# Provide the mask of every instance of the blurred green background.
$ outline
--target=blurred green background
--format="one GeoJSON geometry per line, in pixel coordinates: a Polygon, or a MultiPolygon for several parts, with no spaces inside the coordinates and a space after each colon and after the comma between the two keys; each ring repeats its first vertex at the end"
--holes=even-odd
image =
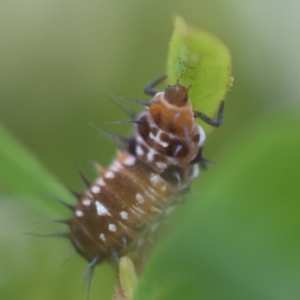
{"type": "MultiPolygon", "coordinates": [[[[202,212],[200,230],[191,212],[195,196],[191,195],[170,220],[170,228],[180,228],[167,244],[161,246],[153,260],[153,266],[160,266],[159,257],[165,258],[164,252],[170,254],[169,270],[174,268],[173,262],[179,258],[183,269],[193,264],[197,290],[187,298],[188,285],[177,291],[169,291],[149,299],[217,299],[300,299],[299,284],[300,270],[299,181],[300,76],[299,1],[267,0],[242,1],[238,0],[134,1],[94,1],[2,0],[0,6],[0,120],[8,130],[33,152],[53,176],[78,190],[82,188],[75,166],[76,160],[90,179],[95,176],[87,161],[94,159],[107,166],[112,160],[115,146],[97,133],[89,123],[119,133],[130,133],[130,125],[104,125],[104,123],[128,118],[105,96],[106,92],[139,99],[148,99],[142,93],[144,84],[165,73],[168,44],[173,28],[172,20],[175,14],[181,14],[187,23],[209,30],[220,37],[231,50],[233,61],[234,88],[227,95],[224,125],[209,136],[204,151],[206,157],[217,162],[197,179],[193,189],[199,194],[198,209],[202,212]],[[180,233],[186,237],[187,249],[181,249],[175,240],[182,240],[180,233]],[[204,244],[206,248],[201,252],[198,247],[204,244]],[[190,255],[184,256],[187,250],[192,250],[190,255]],[[198,260],[200,252],[204,262],[198,260]],[[252,288],[256,293],[248,293],[252,288]]],[[[18,193],[2,178],[11,171],[5,169],[5,162],[0,160],[1,177],[0,218],[0,299],[84,299],[84,290],[81,278],[86,262],[73,253],[71,246],[64,240],[38,239],[22,235],[26,231],[50,232],[60,227],[47,224],[28,226],[33,222],[54,216],[59,207],[49,199],[47,206],[54,210],[41,209],[36,199],[18,193]]],[[[97,269],[92,286],[91,299],[109,299],[116,279],[116,271],[112,266],[105,264],[97,269]]],[[[149,286],[148,295],[156,289],[155,281],[149,282],[145,279],[142,286],[149,286]]],[[[12,174],[16,182],[19,174],[12,174]]],[[[148,299],[142,293],[140,299],[148,299]]]]}

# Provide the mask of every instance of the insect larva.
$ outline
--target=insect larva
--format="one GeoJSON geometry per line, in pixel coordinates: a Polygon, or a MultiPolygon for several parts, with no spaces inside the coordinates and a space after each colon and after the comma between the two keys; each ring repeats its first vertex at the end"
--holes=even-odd
{"type": "Polygon", "coordinates": [[[166,77],[162,77],[146,87],[145,92],[154,97],[148,102],[142,104],[147,108],[132,120],[135,124],[133,134],[127,139],[123,141],[124,145],[123,150],[119,151],[113,163],[106,169],[100,168],[100,177],[88,186],[84,194],[79,197],[79,201],[74,210],[74,215],[70,222],[70,239],[78,252],[90,262],[97,258],[97,263],[106,260],[116,260],[130,251],[135,250],[143,242],[145,237],[158,226],[160,217],[173,206],[181,193],[189,187],[192,179],[199,174],[198,165],[202,160],[202,151],[205,138],[204,130],[197,123],[195,118],[199,117],[210,125],[217,126],[221,124],[224,106],[224,102],[222,102],[217,120],[213,120],[202,113],[194,111],[188,96],[189,89],[177,83],[173,86],[168,86],[164,92],[155,92],[153,88],[166,77]]]}

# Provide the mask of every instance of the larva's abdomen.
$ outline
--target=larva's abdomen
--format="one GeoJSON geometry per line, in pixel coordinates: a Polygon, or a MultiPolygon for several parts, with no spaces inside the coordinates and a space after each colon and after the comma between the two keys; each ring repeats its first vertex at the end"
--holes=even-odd
{"type": "Polygon", "coordinates": [[[134,160],[135,164],[131,166],[119,163],[118,169],[114,168],[114,170],[108,169],[99,179],[94,182],[81,198],[79,203],[76,208],[74,217],[71,222],[71,239],[78,252],[91,261],[97,254],[103,259],[111,257],[111,250],[115,249],[120,256],[133,249],[133,247],[138,241],[142,237],[151,229],[151,225],[155,223],[156,219],[162,214],[168,203],[174,196],[171,188],[165,180],[159,176],[154,174],[145,164],[134,160]]]}

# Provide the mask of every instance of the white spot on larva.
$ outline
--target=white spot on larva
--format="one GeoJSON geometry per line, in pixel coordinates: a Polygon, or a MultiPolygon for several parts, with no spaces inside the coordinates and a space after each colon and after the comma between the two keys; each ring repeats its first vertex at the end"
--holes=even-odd
{"type": "Polygon", "coordinates": [[[118,162],[120,161],[115,161],[111,167],[110,166],[111,171],[116,172],[118,172],[123,166],[118,162]]]}
{"type": "Polygon", "coordinates": [[[193,167],[191,178],[194,178],[198,176],[199,174],[199,168],[198,164],[195,164],[193,167]]]}
{"type": "Polygon", "coordinates": [[[121,218],[124,219],[128,219],[128,213],[124,211],[121,211],[120,214],[121,218]]]}
{"type": "Polygon", "coordinates": [[[136,142],[140,144],[144,143],[144,141],[142,137],[138,134],[137,134],[136,138],[136,142]]]}
{"type": "Polygon", "coordinates": [[[139,193],[136,194],[136,199],[140,204],[144,203],[144,199],[142,195],[139,193]]]}
{"type": "Polygon", "coordinates": [[[95,203],[97,211],[97,214],[100,216],[105,216],[103,215],[111,216],[111,215],[105,206],[98,201],[95,202],[95,203]]]}
{"type": "Polygon", "coordinates": [[[98,185],[99,184],[101,186],[105,186],[106,185],[102,177],[100,178],[96,181],[98,185]]]}
{"type": "Polygon", "coordinates": [[[102,232],[99,236],[100,239],[104,241],[106,241],[106,240],[105,236],[102,232]]]}
{"type": "Polygon", "coordinates": [[[111,171],[116,172],[120,171],[119,170],[119,168],[115,165],[113,165],[110,167],[111,171]]]}
{"type": "Polygon", "coordinates": [[[160,181],[160,176],[156,174],[152,173],[151,172],[150,179],[150,180],[153,185],[157,185],[160,181]]]}
{"type": "Polygon", "coordinates": [[[181,116],[181,112],[180,114],[179,112],[175,114],[173,121],[175,123],[181,116]]]}
{"type": "Polygon", "coordinates": [[[161,145],[163,147],[168,147],[169,145],[169,143],[162,141],[160,137],[162,132],[162,131],[159,130],[156,136],[151,132],[150,131],[149,137],[157,143],[161,145]]]}
{"type": "Polygon", "coordinates": [[[200,146],[202,146],[206,138],[206,135],[203,129],[200,125],[198,125],[199,131],[200,136],[198,144],[200,146]]]}
{"type": "Polygon", "coordinates": [[[95,185],[94,186],[93,185],[91,189],[92,193],[96,194],[100,192],[101,190],[101,188],[99,186],[95,185]]]}
{"type": "Polygon", "coordinates": [[[152,140],[156,141],[156,137],[151,131],[149,135],[149,136],[152,140]]]}
{"type": "Polygon", "coordinates": [[[90,205],[92,201],[89,199],[85,199],[82,201],[83,205],[88,206],[90,205]]]}
{"type": "Polygon", "coordinates": [[[129,156],[124,160],[124,164],[127,166],[133,166],[135,164],[136,160],[134,156],[129,156]]]}
{"type": "Polygon", "coordinates": [[[169,146],[169,143],[167,142],[165,142],[161,140],[160,139],[159,143],[161,146],[165,148],[169,146]]]}
{"type": "Polygon", "coordinates": [[[116,232],[117,229],[115,225],[113,224],[109,224],[108,229],[110,230],[108,231],[116,232]]]}
{"type": "Polygon", "coordinates": [[[149,162],[153,161],[154,155],[157,153],[152,149],[150,148],[147,154],[147,159],[149,162]]]}
{"type": "Polygon", "coordinates": [[[117,168],[122,168],[123,166],[122,165],[119,161],[115,161],[114,164],[114,166],[115,164],[117,168]]]}
{"type": "Polygon", "coordinates": [[[76,212],[75,213],[77,217],[82,217],[84,215],[82,211],[80,210],[76,210],[76,212]]]}
{"type": "Polygon", "coordinates": [[[165,169],[167,166],[167,164],[163,162],[156,162],[157,167],[159,167],[161,169],[165,169]]]}
{"type": "Polygon", "coordinates": [[[140,145],[139,144],[136,148],[136,151],[137,155],[142,156],[144,155],[144,152],[140,145]]]}
{"type": "Polygon", "coordinates": [[[164,147],[168,147],[169,145],[169,143],[161,140],[161,136],[162,132],[160,129],[157,135],[157,136],[159,139],[159,144],[164,147]]]}
{"type": "Polygon", "coordinates": [[[115,176],[115,174],[111,171],[109,171],[105,173],[105,178],[114,178],[115,176]]]}

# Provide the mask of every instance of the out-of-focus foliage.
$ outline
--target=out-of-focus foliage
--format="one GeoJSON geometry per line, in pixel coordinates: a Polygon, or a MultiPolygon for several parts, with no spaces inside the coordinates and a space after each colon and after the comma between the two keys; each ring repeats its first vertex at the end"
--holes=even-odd
{"type": "MultiPolygon", "coordinates": [[[[217,163],[201,174],[193,186],[197,195],[191,194],[184,205],[180,205],[170,221],[170,237],[161,242],[145,270],[138,291],[152,297],[156,282],[154,276],[160,281],[164,299],[184,299],[186,294],[193,300],[192,287],[200,298],[222,299],[222,295],[244,298],[245,292],[253,299],[299,299],[295,282],[299,282],[299,245],[296,237],[299,230],[297,172],[299,141],[297,130],[299,123],[300,75],[299,2],[295,1],[194,1],[124,1],[72,2],[19,0],[15,1],[2,1],[0,12],[0,75],[0,118],[2,123],[35,154],[48,170],[58,178],[78,190],[82,188],[74,165],[77,160],[91,179],[95,176],[86,162],[94,158],[106,166],[111,161],[115,146],[98,135],[88,124],[92,123],[103,128],[105,122],[128,118],[103,94],[109,92],[130,97],[141,98],[144,84],[165,73],[168,44],[172,29],[173,16],[180,13],[188,23],[214,33],[229,47],[233,60],[234,89],[227,96],[224,124],[209,137],[205,146],[204,155],[217,163]],[[187,275],[186,280],[182,280],[181,272],[187,275]]],[[[6,185],[0,183],[0,299],[84,299],[84,290],[81,284],[82,273],[86,263],[76,255],[62,265],[71,252],[67,241],[38,239],[22,235],[25,230],[44,233],[66,229],[49,224],[42,224],[29,227],[31,223],[49,217],[55,217],[56,205],[49,197],[49,210],[42,210],[25,195],[13,193],[6,185]]],[[[105,264],[97,269],[92,285],[91,299],[110,299],[117,276],[113,266],[105,264]]],[[[129,126],[109,127],[105,124],[105,129],[121,133],[129,133],[129,126]]],[[[0,160],[1,174],[13,175],[4,162],[0,160]]],[[[24,156],[14,158],[17,163],[24,156]]],[[[18,180],[28,179],[24,174],[18,180]]],[[[0,141],[7,139],[3,133],[0,141]]]]}
{"type": "MultiPolygon", "coordinates": [[[[2,186],[2,194],[5,190],[7,194],[11,194],[16,197],[18,196],[25,201],[29,202],[32,206],[37,206],[49,213],[53,208],[52,204],[49,200],[49,196],[54,196],[60,199],[65,199],[70,197],[67,192],[66,188],[54,181],[55,178],[50,175],[42,166],[42,165],[27,149],[0,126],[0,144],[2,145],[0,148],[0,159],[1,163],[0,176],[0,182],[2,186]]],[[[56,205],[54,212],[57,213],[64,210],[62,205],[56,205]]]]}
{"type": "Polygon", "coordinates": [[[226,299],[230,300],[251,299],[297,299],[300,295],[299,275],[300,267],[299,261],[300,245],[299,233],[300,227],[300,187],[298,183],[300,176],[300,160],[296,160],[300,147],[300,139],[295,139],[300,125],[300,108],[295,112],[285,113],[263,119],[227,148],[228,153],[227,160],[220,171],[204,190],[196,189],[199,195],[196,201],[189,200],[185,214],[188,217],[173,225],[173,231],[151,258],[141,280],[134,299],[152,300],[157,299],[173,300],[178,299],[226,299]],[[270,167],[276,161],[276,168],[270,167]],[[200,193],[204,200],[200,201],[200,193]]]}

